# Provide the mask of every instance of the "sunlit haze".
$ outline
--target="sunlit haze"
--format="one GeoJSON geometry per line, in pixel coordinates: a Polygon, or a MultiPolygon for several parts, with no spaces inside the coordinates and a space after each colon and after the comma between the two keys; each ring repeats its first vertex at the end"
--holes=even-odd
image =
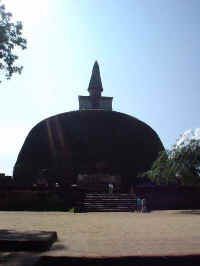
{"type": "Polygon", "coordinates": [[[13,19],[22,21],[24,26],[24,36],[28,42],[28,47],[25,51],[19,52],[19,64],[23,65],[24,69],[21,75],[15,75],[10,81],[2,80],[1,89],[0,171],[11,175],[18,154],[27,134],[40,121],[50,116],[60,113],[78,109],[78,95],[88,95],[87,90],[94,61],[98,60],[104,89],[103,96],[114,96],[113,109],[136,117],[151,126],[158,134],[165,147],[169,148],[174,144],[181,134],[188,130],[194,130],[200,127],[199,113],[200,85],[200,55],[199,51],[200,43],[199,27],[200,23],[200,0],[194,0],[140,0],[114,1],[104,0],[100,1],[82,0],[40,0],[5,0],[6,9],[13,14],[13,19]]]}

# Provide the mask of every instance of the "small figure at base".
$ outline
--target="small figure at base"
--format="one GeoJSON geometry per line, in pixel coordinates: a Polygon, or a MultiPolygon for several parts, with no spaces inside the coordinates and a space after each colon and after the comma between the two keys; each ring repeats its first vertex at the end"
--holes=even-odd
{"type": "Polygon", "coordinates": [[[109,194],[112,194],[113,192],[114,185],[110,183],[108,185],[109,194]]]}

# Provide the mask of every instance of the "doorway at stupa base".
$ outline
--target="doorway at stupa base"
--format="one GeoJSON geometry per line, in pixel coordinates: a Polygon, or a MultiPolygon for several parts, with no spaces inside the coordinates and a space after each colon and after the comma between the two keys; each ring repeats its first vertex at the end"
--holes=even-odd
{"type": "Polygon", "coordinates": [[[98,173],[96,174],[79,174],[77,178],[77,186],[82,189],[86,191],[91,192],[108,193],[109,191],[109,184],[112,184],[113,186],[113,193],[119,193],[121,189],[121,176],[119,175],[115,175],[103,174],[98,173]]]}

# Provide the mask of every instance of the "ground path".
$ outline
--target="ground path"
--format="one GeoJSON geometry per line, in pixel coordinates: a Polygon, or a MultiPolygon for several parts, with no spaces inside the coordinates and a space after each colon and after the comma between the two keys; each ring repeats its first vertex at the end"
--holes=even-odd
{"type": "Polygon", "coordinates": [[[59,241],[53,245],[52,250],[44,254],[55,256],[112,256],[149,255],[154,255],[161,254],[168,255],[200,254],[200,211],[152,211],[154,212],[141,214],[135,213],[84,213],[76,214],[65,212],[0,212],[0,229],[27,230],[57,231],[59,241]]]}

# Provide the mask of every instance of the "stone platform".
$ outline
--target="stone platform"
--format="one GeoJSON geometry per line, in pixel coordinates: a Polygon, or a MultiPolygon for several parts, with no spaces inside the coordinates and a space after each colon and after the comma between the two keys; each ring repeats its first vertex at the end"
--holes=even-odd
{"type": "Polygon", "coordinates": [[[57,233],[55,232],[49,232],[33,230],[34,231],[25,231],[5,230],[0,230],[0,251],[43,251],[48,250],[51,246],[57,239],[57,233]]]}

